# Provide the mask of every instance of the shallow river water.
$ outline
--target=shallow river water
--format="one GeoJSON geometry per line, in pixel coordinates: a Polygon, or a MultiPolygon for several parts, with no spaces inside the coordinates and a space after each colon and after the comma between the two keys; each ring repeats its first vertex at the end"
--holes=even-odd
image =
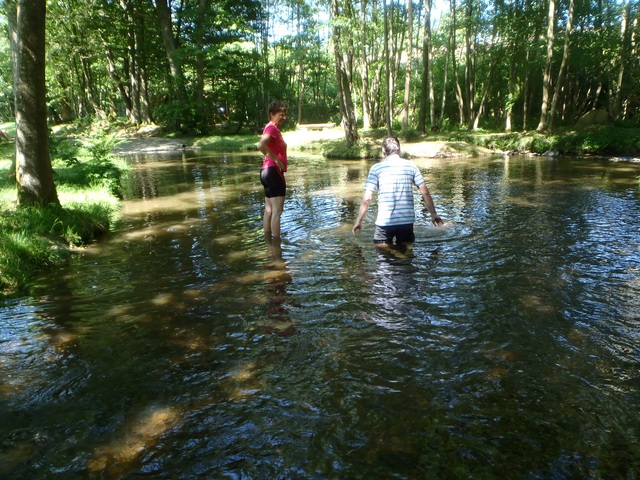
{"type": "Polygon", "coordinates": [[[418,161],[446,227],[432,228],[420,210],[415,247],[406,251],[380,251],[371,244],[375,206],[369,211],[362,234],[354,239],[351,228],[371,161],[329,161],[312,155],[292,157],[281,245],[266,242],[261,233],[263,194],[258,178],[259,156],[175,152],[150,156],[134,156],[118,233],[75,256],[69,266],[44,279],[32,296],[0,303],[0,478],[307,479],[486,478],[637,478],[640,474],[640,165],[591,159],[501,157],[418,161]]]}

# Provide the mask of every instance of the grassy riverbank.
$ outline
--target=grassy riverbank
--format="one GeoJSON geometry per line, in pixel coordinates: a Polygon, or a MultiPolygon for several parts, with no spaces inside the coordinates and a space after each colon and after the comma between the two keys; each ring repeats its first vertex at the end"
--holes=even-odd
{"type": "MultiPolygon", "coordinates": [[[[5,142],[0,145],[0,296],[26,293],[41,273],[55,271],[55,267],[64,263],[73,249],[92,242],[109,231],[112,224],[117,218],[120,175],[125,167],[109,154],[115,142],[112,138],[101,136],[88,143],[52,140],[54,177],[61,206],[50,205],[42,208],[16,208],[16,190],[15,181],[11,175],[11,161],[14,154],[14,144],[5,142]]],[[[13,132],[7,129],[12,137],[13,132]]]]}
{"type": "MultiPolygon", "coordinates": [[[[3,141],[0,145],[0,295],[26,293],[40,273],[50,271],[67,260],[70,251],[93,241],[109,231],[118,217],[120,177],[126,167],[112,156],[112,152],[143,151],[150,152],[183,147],[223,152],[255,152],[259,134],[183,138],[155,127],[134,130],[124,123],[106,126],[77,128],[70,126],[57,127],[51,141],[52,157],[58,194],[62,206],[56,207],[17,209],[15,182],[10,176],[11,162],[14,155],[14,144],[3,141]],[[115,137],[128,139],[118,146],[115,137]]],[[[415,133],[400,136],[404,153],[411,157],[475,156],[494,152],[529,153],[539,154],[550,151],[568,155],[595,155],[629,157],[640,157],[640,129],[603,126],[576,131],[571,130],[545,135],[530,132],[520,133],[470,132],[466,131],[442,132],[421,136],[415,133]]],[[[305,152],[321,154],[331,158],[372,158],[380,155],[380,142],[386,134],[384,129],[360,132],[361,142],[355,147],[347,147],[341,128],[320,132],[285,131],[285,136],[291,152],[305,152]]],[[[15,136],[13,124],[3,124],[0,128],[15,136]]]]}
{"type": "MultiPolygon", "coordinates": [[[[422,135],[412,131],[405,135],[399,134],[403,147],[409,154],[417,156],[474,156],[492,153],[541,154],[552,151],[562,155],[592,155],[623,157],[640,157],[640,128],[626,128],[609,126],[595,126],[579,130],[571,129],[559,130],[552,134],[540,134],[536,132],[516,132],[512,133],[479,131],[464,131],[439,132],[422,135]]],[[[342,130],[337,128],[328,131],[318,132],[305,132],[290,130],[283,132],[291,151],[303,151],[319,153],[331,158],[365,158],[378,156],[380,151],[380,142],[387,132],[383,129],[360,132],[360,141],[358,145],[350,147],[346,144],[342,130]]],[[[255,151],[258,135],[252,135],[200,137],[186,140],[188,145],[208,150],[221,151],[255,151]]]]}

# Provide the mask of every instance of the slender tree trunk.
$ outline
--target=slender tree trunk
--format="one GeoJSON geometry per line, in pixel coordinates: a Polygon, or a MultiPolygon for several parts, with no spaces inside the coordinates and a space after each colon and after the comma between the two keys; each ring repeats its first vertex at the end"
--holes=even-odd
{"type": "Polygon", "coordinates": [[[297,122],[298,124],[302,123],[303,108],[304,100],[305,78],[305,64],[304,59],[301,53],[302,48],[301,43],[302,27],[301,4],[298,0],[296,4],[297,32],[297,37],[298,67],[298,94],[297,117],[297,122]]]}
{"type": "Polygon", "coordinates": [[[558,99],[560,95],[561,88],[564,83],[564,75],[567,69],[567,67],[570,49],[570,36],[572,28],[575,0],[570,0],[568,16],[565,34],[565,39],[563,52],[563,56],[556,84],[549,115],[548,129],[552,131],[557,105],[558,99]]]}
{"type": "Polygon", "coordinates": [[[547,116],[548,106],[551,89],[551,72],[553,56],[554,35],[555,21],[555,0],[549,0],[548,10],[547,33],[547,58],[545,66],[543,81],[543,91],[540,120],[536,130],[540,133],[546,129],[547,121],[547,116]]]}
{"type": "Polygon", "coordinates": [[[172,79],[174,83],[173,87],[176,98],[181,101],[186,101],[186,96],[184,78],[182,66],[177,57],[177,46],[172,27],[171,12],[167,0],[156,0],[156,10],[158,19],[160,26],[163,41],[172,79]]]}
{"type": "Polygon", "coordinates": [[[360,71],[362,87],[362,98],[363,120],[363,129],[368,131],[371,127],[371,104],[370,97],[369,74],[369,64],[367,52],[366,30],[366,0],[361,0],[361,48],[360,71]]]}
{"type": "Polygon", "coordinates": [[[427,110],[427,100],[430,89],[430,74],[429,76],[431,58],[429,54],[431,42],[431,16],[432,0],[425,0],[425,11],[424,32],[422,53],[423,65],[420,96],[420,105],[418,129],[421,134],[425,134],[427,130],[426,126],[427,110]]]}
{"type": "Polygon", "coordinates": [[[466,122],[464,97],[460,83],[456,53],[457,48],[456,31],[456,0],[450,0],[450,14],[452,21],[451,29],[452,43],[451,53],[452,57],[452,64],[454,75],[455,91],[458,108],[459,118],[459,125],[464,125],[466,122]]]}
{"type": "Polygon", "coordinates": [[[409,0],[407,3],[408,26],[407,45],[407,57],[405,73],[404,95],[403,102],[402,130],[406,132],[409,127],[409,106],[411,87],[412,60],[413,58],[413,0],[409,0]]]}
{"type": "Polygon", "coordinates": [[[387,0],[383,0],[384,30],[384,52],[386,85],[385,94],[385,113],[386,111],[385,119],[387,135],[392,136],[392,97],[391,99],[392,91],[392,82],[390,68],[390,60],[389,31],[389,16],[387,6],[387,0]]]}
{"type": "Polygon", "coordinates": [[[333,21],[333,37],[336,77],[338,94],[342,119],[342,125],[345,132],[345,139],[349,145],[354,145],[358,140],[357,124],[351,90],[352,86],[347,72],[342,50],[342,36],[341,27],[338,21],[341,12],[339,0],[331,0],[331,8],[333,21]]]}
{"type": "Polygon", "coordinates": [[[436,129],[442,128],[444,121],[444,116],[446,103],[448,84],[448,76],[450,57],[450,53],[452,42],[452,36],[450,31],[449,33],[448,40],[448,44],[447,51],[445,55],[445,65],[443,79],[443,87],[441,101],[441,108],[439,118],[437,122],[436,129]]]}
{"type": "MultiPolygon", "coordinates": [[[[530,66],[535,64],[537,60],[536,50],[535,47],[528,47],[525,57],[525,70],[523,92],[523,118],[522,129],[526,132],[528,124],[528,113],[532,101],[531,96],[531,75],[532,75],[530,66]]],[[[528,42],[535,46],[535,41],[539,38],[542,27],[541,22],[536,22],[536,29],[533,36],[533,41],[528,42]]]]}
{"type": "Polygon", "coordinates": [[[622,113],[622,94],[624,82],[624,77],[625,69],[632,46],[632,41],[631,37],[632,33],[632,28],[629,27],[631,19],[631,2],[627,0],[624,8],[624,12],[622,20],[622,42],[619,67],[613,104],[612,114],[613,118],[618,119],[624,116],[622,113]]]}
{"type": "Polygon", "coordinates": [[[19,206],[59,204],[56,188],[53,179],[53,173],[49,151],[46,100],[45,65],[45,34],[46,0],[16,0],[15,18],[12,7],[9,15],[14,63],[14,86],[16,119],[16,173],[18,200],[19,206]]]}
{"type": "Polygon", "coordinates": [[[472,127],[472,123],[475,115],[475,107],[474,103],[475,97],[475,73],[473,57],[475,48],[475,38],[472,40],[474,36],[474,30],[472,26],[474,21],[473,14],[473,0],[467,0],[466,15],[465,40],[465,82],[466,104],[465,114],[470,123],[467,127],[472,127]]]}

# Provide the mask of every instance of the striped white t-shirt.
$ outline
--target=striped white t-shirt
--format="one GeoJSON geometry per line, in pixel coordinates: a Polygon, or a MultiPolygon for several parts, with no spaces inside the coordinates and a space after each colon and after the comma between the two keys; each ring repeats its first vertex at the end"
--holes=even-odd
{"type": "Polygon", "coordinates": [[[373,192],[378,191],[378,210],[375,224],[382,227],[396,225],[411,224],[415,222],[414,199],[413,186],[418,187],[424,183],[423,177],[415,162],[400,158],[399,155],[390,155],[381,162],[376,164],[371,168],[365,184],[365,191],[373,192]]]}

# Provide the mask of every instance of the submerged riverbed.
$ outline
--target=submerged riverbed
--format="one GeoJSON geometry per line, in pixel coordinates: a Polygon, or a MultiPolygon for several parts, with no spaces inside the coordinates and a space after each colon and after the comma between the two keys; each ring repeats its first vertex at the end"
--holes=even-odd
{"type": "Polygon", "coordinates": [[[434,228],[420,211],[414,248],[404,251],[380,251],[371,244],[375,208],[370,209],[361,236],[350,234],[370,161],[329,161],[309,155],[292,158],[281,245],[264,240],[261,231],[263,195],[258,178],[259,158],[255,155],[231,155],[178,151],[128,157],[132,165],[119,232],[75,257],[68,267],[44,279],[34,296],[9,301],[0,307],[0,478],[285,478],[636,478],[640,473],[639,412],[640,322],[640,165],[571,158],[496,157],[418,161],[446,227],[434,228]]]}

